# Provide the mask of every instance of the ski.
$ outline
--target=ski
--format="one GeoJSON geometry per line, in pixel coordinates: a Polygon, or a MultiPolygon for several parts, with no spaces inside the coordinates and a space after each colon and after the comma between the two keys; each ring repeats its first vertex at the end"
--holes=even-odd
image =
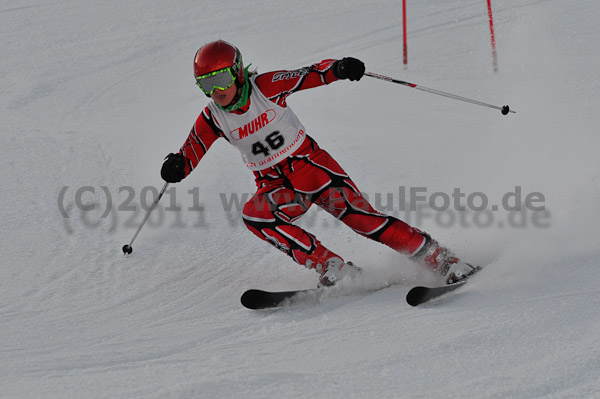
{"type": "Polygon", "coordinates": [[[324,287],[309,289],[282,291],[267,291],[256,289],[252,289],[248,290],[241,296],[240,300],[243,306],[249,309],[255,310],[276,308],[301,303],[319,303],[323,297],[336,296],[342,296],[358,294],[366,294],[375,292],[396,285],[397,281],[382,286],[369,289],[349,290],[338,290],[339,287],[324,287]]]}
{"type": "Polygon", "coordinates": [[[407,303],[412,306],[417,306],[433,299],[462,287],[475,273],[479,272],[482,268],[478,265],[468,276],[467,278],[454,283],[438,287],[432,287],[418,286],[411,289],[408,291],[406,298],[407,303]]]}
{"type": "Polygon", "coordinates": [[[320,295],[326,288],[317,288],[313,289],[310,289],[272,292],[255,289],[246,290],[240,299],[243,306],[249,309],[254,310],[276,308],[285,305],[300,301],[313,299],[317,301],[320,295]]]}
{"type": "Polygon", "coordinates": [[[455,283],[443,286],[437,287],[432,287],[418,286],[411,289],[408,291],[406,298],[407,303],[412,306],[417,306],[429,301],[430,300],[445,294],[463,286],[468,281],[465,279],[455,283]]]}
{"type": "Polygon", "coordinates": [[[396,283],[391,283],[384,286],[369,289],[349,290],[338,290],[339,287],[324,287],[309,289],[282,291],[267,291],[256,289],[251,289],[244,292],[240,299],[243,306],[251,310],[269,309],[292,305],[300,303],[304,304],[311,303],[318,303],[325,297],[332,297],[371,293],[396,285],[396,283]]]}

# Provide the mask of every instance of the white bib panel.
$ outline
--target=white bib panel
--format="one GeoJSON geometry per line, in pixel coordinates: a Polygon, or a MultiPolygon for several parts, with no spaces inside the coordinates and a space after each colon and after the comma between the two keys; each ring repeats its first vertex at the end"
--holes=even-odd
{"type": "Polygon", "coordinates": [[[293,111],[288,107],[282,107],[267,99],[254,82],[256,76],[252,76],[249,80],[252,86],[249,111],[243,114],[230,113],[219,108],[211,101],[208,106],[219,126],[230,143],[239,150],[246,165],[249,169],[256,171],[268,168],[280,162],[294,153],[297,148],[302,144],[306,137],[305,129],[293,111]]]}

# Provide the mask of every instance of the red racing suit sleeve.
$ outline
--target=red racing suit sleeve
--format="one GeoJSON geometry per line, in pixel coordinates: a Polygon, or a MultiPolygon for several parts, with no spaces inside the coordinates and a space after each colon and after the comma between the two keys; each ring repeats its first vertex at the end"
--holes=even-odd
{"type": "Polygon", "coordinates": [[[256,84],[264,95],[273,102],[283,107],[287,106],[286,101],[287,97],[295,92],[328,84],[338,80],[333,73],[331,66],[336,60],[332,59],[328,59],[312,65],[295,70],[284,70],[268,72],[260,75],[256,78],[256,84]]]}
{"type": "MultiPolygon", "coordinates": [[[[283,70],[268,72],[257,76],[256,83],[260,90],[268,99],[282,107],[287,107],[286,100],[289,95],[298,91],[325,85],[338,80],[333,73],[331,66],[336,60],[328,59],[312,65],[295,70],[283,70]]],[[[186,177],[191,173],[215,141],[220,137],[224,137],[223,133],[208,107],[205,107],[193,126],[187,139],[179,152],[186,158],[185,173],[186,177]]]]}
{"type": "Polygon", "coordinates": [[[223,137],[222,131],[215,121],[209,108],[205,107],[203,111],[199,116],[193,126],[188,137],[179,152],[184,156],[186,161],[185,170],[185,176],[189,175],[198,164],[212,145],[219,137],[223,137]]]}

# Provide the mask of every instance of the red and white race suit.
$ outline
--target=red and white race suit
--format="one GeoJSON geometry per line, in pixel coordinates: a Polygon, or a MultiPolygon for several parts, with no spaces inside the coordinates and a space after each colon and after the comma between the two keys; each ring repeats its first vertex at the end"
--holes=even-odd
{"type": "Polygon", "coordinates": [[[326,260],[333,256],[339,256],[326,248],[310,233],[294,224],[296,220],[306,213],[312,204],[316,204],[330,213],[358,233],[408,255],[415,254],[425,243],[424,237],[418,230],[395,218],[376,211],[361,194],[359,189],[337,162],[310,137],[294,113],[286,104],[287,97],[298,91],[328,84],[337,80],[330,68],[334,60],[325,60],[317,64],[291,71],[274,71],[250,77],[251,88],[247,105],[237,111],[229,112],[221,110],[212,102],[206,107],[198,118],[180,152],[186,159],[186,176],[193,170],[215,141],[222,137],[239,150],[245,163],[254,173],[258,191],[244,206],[243,217],[246,226],[256,235],[292,257],[297,263],[320,271],[326,260]]]}
{"type": "Polygon", "coordinates": [[[246,165],[250,170],[257,171],[266,169],[282,161],[297,150],[302,144],[306,137],[305,129],[296,116],[292,109],[288,107],[283,107],[267,99],[256,85],[254,76],[250,78],[252,104],[246,112],[242,114],[231,113],[218,108],[213,101],[208,106],[217,125],[231,144],[238,148],[246,165]]]}

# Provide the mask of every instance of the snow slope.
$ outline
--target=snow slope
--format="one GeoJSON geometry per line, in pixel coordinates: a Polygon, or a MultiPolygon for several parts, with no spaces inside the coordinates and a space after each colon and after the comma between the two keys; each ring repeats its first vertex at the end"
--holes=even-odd
{"type": "Polygon", "coordinates": [[[493,74],[486,1],[465,0],[409,2],[409,70],[402,71],[401,9],[397,1],[362,2],[357,0],[252,2],[235,0],[224,2],[109,0],[102,2],[17,0],[0,4],[1,57],[0,146],[3,167],[0,206],[2,225],[0,280],[0,398],[257,398],[261,397],[394,398],[600,398],[600,291],[598,282],[600,181],[596,108],[600,105],[600,28],[595,20],[600,8],[595,0],[510,0],[493,2],[500,72],[493,74]],[[334,297],[316,306],[292,307],[270,312],[249,312],[237,300],[246,288],[281,289],[314,287],[317,278],[247,232],[230,201],[254,190],[252,176],[240,162],[238,152],[223,142],[215,144],[196,172],[167,194],[134,244],[134,254],[123,258],[120,247],[131,239],[144,214],[141,208],[163,184],[158,173],[164,156],[180,147],[206,99],[192,82],[192,57],[199,46],[218,37],[234,42],[259,72],[280,68],[296,68],[330,57],[355,56],[365,61],[368,70],[499,105],[507,103],[518,113],[503,117],[499,112],[365,77],[359,83],[345,82],[296,94],[288,100],[313,137],[337,158],[365,193],[393,198],[391,212],[426,230],[468,260],[487,265],[480,277],[447,299],[412,309],[402,299],[411,285],[436,280],[384,246],[360,238],[321,211],[312,210],[302,222],[326,244],[371,272],[364,284],[372,288],[397,279],[401,284],[372,294],[334,297]],[[523,194],[542,193],[545,212],[499,212],[487,213],[401,212],[400,188],[426,188],[427,193],[484,193],[493,205],[517,186],[523,194]]]}

